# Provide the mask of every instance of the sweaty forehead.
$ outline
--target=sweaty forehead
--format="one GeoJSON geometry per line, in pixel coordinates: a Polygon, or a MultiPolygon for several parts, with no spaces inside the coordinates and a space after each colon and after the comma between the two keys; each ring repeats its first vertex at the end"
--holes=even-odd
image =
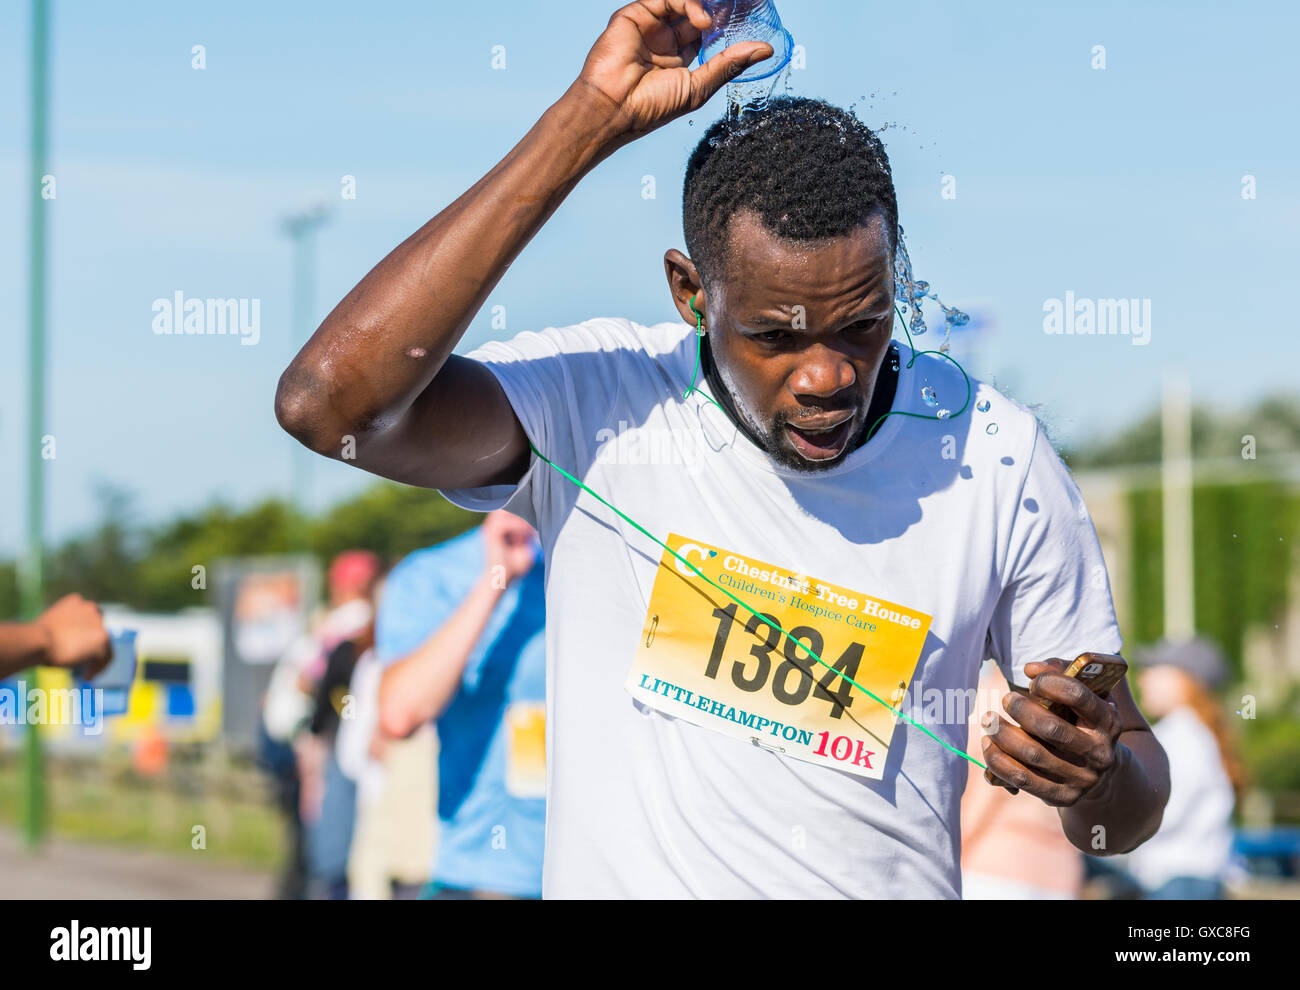
{"type": "Polygon", "coordinates": [[[728,307],[766,306],[778,299],[781,305],[800,304],[811,307],[852,296],[868,294],[879,289],[892,292],[892,254],[882,211],[873,212],[866,222],[842,236],[813,241],[794,241],[783,239],[765,227],[757,213],[743,209],[730,222],[725,292],[728,307]]]}

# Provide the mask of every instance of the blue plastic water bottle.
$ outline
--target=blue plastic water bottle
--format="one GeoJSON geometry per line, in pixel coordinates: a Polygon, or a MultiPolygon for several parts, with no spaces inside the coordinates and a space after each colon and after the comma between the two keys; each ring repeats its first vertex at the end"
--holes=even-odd
{"type": "Polygon", "coordinates": [[[121,629],[110,632],[112,655],[110,662],[95,679],[88,681],[83,680],[83,668],[79,667],[76,672],[79,687],[102,691],[102,715],[121,715],[127,712],[131,687],[135,679],[137,664],[136,637],[138,633],[134,630],[121,629]]]}
{"type": "Polygon", "coordinates": [[[733,82],[751,82],[771,77],[784,69],[791,59],[793,51],[793,38],[784,27],[773,0],[700,0],[713,19],[713,27],[704,34],[699,59],[701,66],[733,44],[750,41],[765,42],[773,47],[775,54],[770,58],[756,64],[737,77],[733,82]]]}

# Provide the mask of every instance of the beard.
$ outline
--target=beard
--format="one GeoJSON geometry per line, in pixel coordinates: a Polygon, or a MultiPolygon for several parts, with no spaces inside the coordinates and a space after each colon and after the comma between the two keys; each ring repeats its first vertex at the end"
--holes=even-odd
{"type": "MultiPolygon", "coordinates": [[[[856,448],[866,427],[866,408],[860,405],[853,408],[854,416],[851,434],[840,453],[832,457],[814,460],[800,455],[786,426],[798,426],[798,417],[784,411],[765,421],[749,403],[726,368],[714,358],[712,362],[735,414],[746,428],[752,439],[778,465],[801,473],[814,474],[827,471],[841,464],[847,455],[856,448]]],[[[818,410],[819,413],[848,411],[849,406],[834,410],[818,410]]]]}

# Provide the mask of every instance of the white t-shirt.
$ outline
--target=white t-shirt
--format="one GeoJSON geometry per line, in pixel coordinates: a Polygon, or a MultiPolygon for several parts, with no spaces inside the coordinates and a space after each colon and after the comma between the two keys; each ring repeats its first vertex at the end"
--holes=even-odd
{"type": "MultiPolygon", "coordinates": [[[[660,539],[679,534],[915,609],[933,617],[903,709],[917,720],[935,691],[974,691],[982,658],[995,657],[1010,680],[1025,686],[1024,663],[1088,651],[1119,652],[1120,641],[1100,547],[1078,490],[1029,411],[976,381],[967,413],[941,421],[891,415],[873,439],[831,470],[808,474],[777,466],[701,394],[683,398],[697,360],[694,329],[674,323],[645,327],[624,319],[603,318],[487,345],[470,355],[493,370],[535,447],[660,539]]],[[[535,456],[520,485],[446,492],[451,502],[480,512],[505,507],[534,523],[545,549],[547,606],[547,820],[544,897],[769,897],[950,898],[960,896],[958,809],[968,763],[913,727],[897,724],[880,781],[804,762],[649,709],[624,689],[644,628],[662,548],[535,456]]],[[[910,369],[904,345],[894,410],[933,417],[921,388],[934,388],[941,408],[961,409],[966,382],[950,362],[923,354],[910,369]]],[[[965,747],[968,710],[961,706],[946,719],[923,719],[936,734],[958,749],[965,747]]]]}
{"type": "Polygon", "coordinates": [[[1168,757],[1170,768],[1170,794],[1159,831],[1125,858],[1128,869],[1148,891],[1156,891],[1166,882],[1177,877],[1222,879],[1228,870],[1232,844],[1232,817],[1235,799],[1230,779],[1224,769],[1217,739],[1190,707],[1181,707],[1169,713],[1152,726],[1154,733],[1168,757]]]}

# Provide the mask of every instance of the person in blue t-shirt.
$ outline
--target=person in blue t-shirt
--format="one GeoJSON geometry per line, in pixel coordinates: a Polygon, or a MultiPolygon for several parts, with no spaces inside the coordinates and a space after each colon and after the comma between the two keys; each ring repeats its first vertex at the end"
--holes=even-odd
{"type": "Polygon", "coordinates": [[[392,570],[386,582],[376,621],[376,655],[385,668],[380,687],[380,727],[389,736],[404,738],[432,719],[440,741],[438,810],[441,826],[432,878],[440,897],[506,896],[540,898],[545,821],[545,666],[543,566],[534,531],[526,522],[505,511],[495,511],[478,530],[408,556],[392,570]]]}

